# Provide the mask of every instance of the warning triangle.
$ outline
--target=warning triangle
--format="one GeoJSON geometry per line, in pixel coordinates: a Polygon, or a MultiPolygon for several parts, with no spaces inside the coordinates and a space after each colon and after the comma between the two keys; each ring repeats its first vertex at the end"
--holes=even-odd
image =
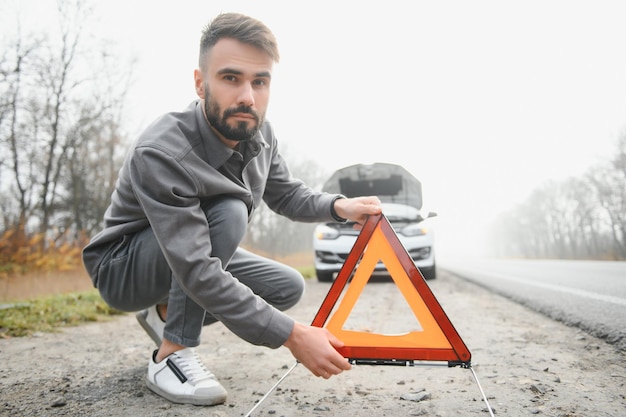
{"type": "Polygon", "coordinates": [[[470,366],[471,354],[445,313],[384,214],[379,214],[368,218],[345,262],[312,323],[313,326],[324,327],[345,343],[344,347],[337,349],[343,356],[351,360],[428,361],[448,361],[450,366],[463,365],[470,366]],[[345,329],[344,325],[379,262],[384,264],[389,274],[404,297],[420,325],[421,329],[398,334],[381,334],[345,329]],[[341,303],[335,308],[337,302],[342,294],[341,303]]]}

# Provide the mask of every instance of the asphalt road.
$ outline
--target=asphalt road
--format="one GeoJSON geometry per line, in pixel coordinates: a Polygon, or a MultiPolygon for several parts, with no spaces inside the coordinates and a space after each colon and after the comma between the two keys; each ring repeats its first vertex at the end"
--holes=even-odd
{"type": "Polygon", "coordinates": [[[626,280],[626,262],[574,261],[548,260],[463,260],[440,262],[439,267],[514,300],[554,319],[580,328],[626,351],[626,280]]]}
{"type": "MultiPolygon", "coordinates": [[[[109,320],[21,338],[0,339],[0,416],[41,417],[243,417],[295,361],[286,348],[268,349],[246,343],[231,333],[220,322],[204,328],[198,354],[229,392],[226,404],[210,407],[173,404],[150,392],[144,381],[149,357],[155,346],[136,321],[132,313],[109,320]]],[[[428,285],[472,353],[472,363],[496,416],[525,417],[534,415],[556,417],[613,417],[626,415],[626,353],[576,328],[559,323],[508,299],[442,270],[428,285]]],[[[381,366],[355,365],[352,370],[327,380],[315,377],[302,366],[297,367],[255,413],[253,417],[400,417],[421,416],[444,417],[481,417],[489,415],[469,370],[458,367],[444,366],[381,366]]],[[[368,283],[347,322],[365,332],[394,333],[409,330],[412,322],[406,299],[393,282],[368,283]]],[[[312,320],[329,291],[330,284],[307,280],[304,298],[287,313],[304,324],[312,320]]]]}

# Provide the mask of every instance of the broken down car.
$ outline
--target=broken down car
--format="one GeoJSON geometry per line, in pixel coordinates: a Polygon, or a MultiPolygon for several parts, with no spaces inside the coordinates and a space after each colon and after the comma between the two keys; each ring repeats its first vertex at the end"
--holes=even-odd
{"type": "MultiPolygon", "coordinates": [[[[422,275],[427,280],[436,278],[436,267],[433,229],[426,220],[437,215],[432,212],[422,214],[422,183],[402,166],[386,163],[374,163],[372,164],[356,164],[338,170],[323,184],[323,191],[342,194],[348,197],[375,195],[381,200],[383,212],[422,275]]],[[[327,222],[317,226],[314,232],[313,245],[315,256],[315,269],[318,280],[322,282],[332,282],[343,265],[357,238],[359,231],[353,228],[354,223],[327,222]]],[[[379,263],[373,274],[388,275],[384,264],[379,263]]]]}

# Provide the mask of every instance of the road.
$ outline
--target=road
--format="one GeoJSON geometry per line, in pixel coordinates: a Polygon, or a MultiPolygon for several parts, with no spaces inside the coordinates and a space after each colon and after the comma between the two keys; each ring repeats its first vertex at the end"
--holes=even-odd
{"type": "MultiPolygon", "coordinates": [[[[144,382],[148,358],[155,346],[130,313],[110,320],[22,338],[0,339],[0,416],[41,417],[111,417],[243,417],[295,361],[286,348],[272,350],[248,344],[231,333],[220,323],[205,328],[197,352],[230,393],[227,402],[214,408],[172,404],[149,391],[144,382]]],[[[472,353],[472,364],[497,416],[613,417],[626,415],[626,353],[576,328],[559,322],[443,270],[428,285],[472,353]]],[[[253,417],[331,417],[450,416],[479,417],[488,416],[476,383],[467,369],[432,366],[409,367],[356,365],[349,371],[328,380],[313,377],[303,366],[298,366],[258,410],[253,417]]],[[[354,311],[356,324],[365,330],[394,332],[404,329],[411,320],[405,298],[392,282],[376,282],[360,296],[354,311]]],[[[308,279],[303,300],[287,313],[304,323],[312,321],[331,285],[308,279]]]]}
{"type": "Polygon", "coordinates": [[[566,324],[576,326],[626,351],[626,270],[626,262],[572,261],[550,260],[486,260],[440,261],[440,268],[485,287],[566,324]]]}

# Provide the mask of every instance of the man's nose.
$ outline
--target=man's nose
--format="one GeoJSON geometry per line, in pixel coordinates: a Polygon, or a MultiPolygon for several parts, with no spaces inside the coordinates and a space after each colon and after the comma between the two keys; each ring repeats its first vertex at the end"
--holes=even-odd
{"type": "Polygon", "coordinates": [[[241,87],[237,101],[239,105],[244,105],[251,108],[255,103],[254,94],[254,90],[252,85],[248,83],[244,83],[241,87]]]}

